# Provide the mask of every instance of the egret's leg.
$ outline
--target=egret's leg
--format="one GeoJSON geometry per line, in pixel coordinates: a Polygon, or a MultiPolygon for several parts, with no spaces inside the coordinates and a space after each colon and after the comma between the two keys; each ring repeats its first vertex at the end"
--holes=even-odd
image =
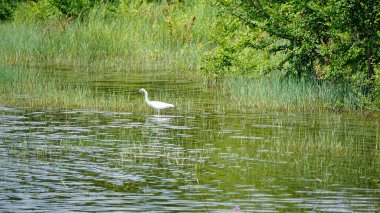
{"type": "Polygon", "coordinates": [[[158,115],[160,115],[160,110],[158,108],[158,115]]]}

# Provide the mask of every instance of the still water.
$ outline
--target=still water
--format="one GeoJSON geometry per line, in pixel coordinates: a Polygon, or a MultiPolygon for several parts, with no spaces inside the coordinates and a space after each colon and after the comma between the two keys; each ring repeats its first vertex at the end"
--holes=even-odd
{"type": "MultiPolygon", "coordinates": [[[[124,212],[288,212],[292,211],[309,212],[380,212],[380,128],[378,119],[358,115],[325,113],[241,112],[237,109],[221,110],[221,101],[214,100],[221,99],[190,85],[181,90],[186,81],[178,79],[169,80],[162,76],[156,76],[149,81],[143,76],[118,83],[118,78],[106,78],[89,82],[98,92],[116,92],[126,90],[125,85],[135,88],[143,87],[169,94],[188,99],[194,103],[185,113],[178,109],[165,110],[159,118],[155,111],[147,108],[142,112],[127,111],[123,112],[99,111],[80,109],[42,109],[0,107],[0,199],[0,212],[37,212],[42,211],[65,212],[69,211],[124,212]]],[[[141,94],[130,99],[143,104],[141,94]]]]}

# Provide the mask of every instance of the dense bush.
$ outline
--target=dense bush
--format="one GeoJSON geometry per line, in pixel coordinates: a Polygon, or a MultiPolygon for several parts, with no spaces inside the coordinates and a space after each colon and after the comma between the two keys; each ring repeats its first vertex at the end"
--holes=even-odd
{"type": "Polygon", "coordinates": [[[11,19],[14,11],[18,2],[18,0],[0,0],[0,21],[8,20],[11,19]]]}
{"type": "Polygon", "coordinates": [[[296,0],[292,1],[220,0],[215,0],[216,5],[222,8],[222,16],[234,21],[218,29],[214,35],[217,47],[204,59],[204,64],[201,68],[205,73],[219,77],[228,74],[245,73],[246,68],[257,70],[249,72],[256,74],[260,73],[265,74],[275,70],[282,72],[287,76],[293,75],[299,78],[307,78],[322,82],[329,82],[350,85],[351,89],[360,97],[359,105],[363,106],[380,99],[379,95],[380,51],[380,2],[372,0],[359,1],[341,0],[320,0],[312,1],[296,0]],[[265,65],[260,67],[252,58],[262,58],[260,64],[265,65]],[[248,51],[250,56],[244,57],[248,51]]]}

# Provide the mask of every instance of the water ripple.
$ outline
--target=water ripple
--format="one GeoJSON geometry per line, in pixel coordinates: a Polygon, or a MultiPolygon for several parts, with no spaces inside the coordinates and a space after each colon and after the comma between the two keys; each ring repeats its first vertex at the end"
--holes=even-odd
{"type": "MultiPolygon", "coordinates": [[[[138,212],[142,211],[167,212],[173,211],[184,212],[232,212],[238,209],[242,212],[321,211],[347,212],[360,211],[374,212],[379,209],[379,180],[375,161],[371,161],[374,167],[364,164],[367,156],[364,150],[375,150],[369,144],[361,143],[356,150],[356,155],[350,155],[350,151],[335,142],[334,146],[340,148],[338,152],[319,142],[329,137],[334,139],[349,138],[343,135],[335,136],[344,130],[322,129],[324,120],[315,122],[311,132],[296,131],[305,127],[303,118],[301,127],[294,124],[294,117],[287,123],[283,120],[278,121],[278,114],[268,115],[228,115],[205,113],[199,116],[147,116],[128,113],[81,110],[47,111],[29,111],[4,107],[0,106],[0,174],[0,210],[5,212],[62,211],[138,212]],[[362,156],[359,161],[345,156],[362,156]],[[315,130],[318,122],[322,122],[320,131],[315,130]],[[347,166],[340,167],[345,162],[347,166]]],[[[350,143],[360,134],[356,134],[342,144],[350,143]]],[[[376,158],[376,153],[371,153],[369,159],[376,158]]]]}

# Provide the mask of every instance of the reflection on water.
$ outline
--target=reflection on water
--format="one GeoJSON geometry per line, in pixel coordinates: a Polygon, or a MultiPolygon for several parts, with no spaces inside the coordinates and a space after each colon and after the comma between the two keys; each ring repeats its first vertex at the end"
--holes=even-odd
{"type": "Polygon", "coordinates": [[[37,210],[54,211],[119,211],[126,212],[153,211],[204,212],[210,211],[273,212],[304,211],[377,212],[380,207],[380,174],[379,123],[375,119],[341,115],[331,115],[308,114],[294,115],[273,113],[239,114],[215,114],[210,112],[192,116],[160,116],[110,112],[78,110],[56,111],[41,111],[0,107],[0,114],[0,211],[33,211],[37,210]]]}

